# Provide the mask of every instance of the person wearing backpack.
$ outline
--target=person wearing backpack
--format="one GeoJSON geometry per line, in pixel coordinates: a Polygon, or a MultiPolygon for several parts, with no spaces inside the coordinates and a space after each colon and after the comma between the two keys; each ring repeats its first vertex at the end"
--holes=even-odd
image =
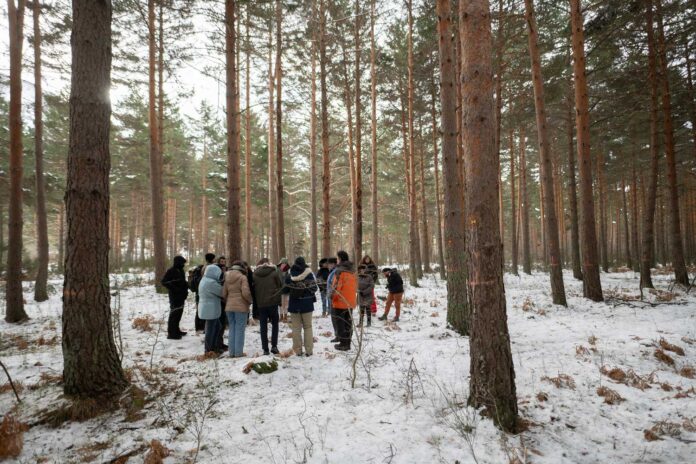
{"type": "Polygon", "coordinates": [[[293,345],[294,352],[300,357],[303,353],[303,346],[305,356],[311,356],[313,352],[313,340],[312,315],[316,298],[315,294],[318,288],[315,277],[303,257],[297,257],[286,278],[283,292],[288,295],[288,311],[291,315],[291,321],[293,345]]]}
{"type": "Polygon", "coordinates": [[[333,347],[340,351],[349,351],[352,337],[352,310],[356,306],[357,286],[357,280],[354,265],[350,260],[347,252],[342,250],[337,253],[338,262],[332,281],[331,298],[334,317],[336,319],[339,343],[333,347]]]}
{"type": "Polygon", "coordinates": [[[205,274],[201,280],[197,289],[199,300],[197,311],[199,316],[205,323],[205,353],[211,352],[215,352],[219,353],[224,352],[224,347],[221,343],[221,336],[222,326],[220,322],[222,294],[222,287],[221,280],[222,272],[219,267],[213,265],[206,268],[205,274]]]}
{"type": "Polygon", "coordinates": [[[189,271],[189,278],[188,280],[189,290],[195,294],[196,311],[195,316],[195,330],[197,334],[202,333],[205,328],[205,320],[200,319],[198,313],[199,299],[199,285],[204,275],[206,266],[213,263],[215,256],[213,253],[205,253],[205,265],[199,265],[189,271]]]}
{"type": "Polygon", "coordinates": [[[271,264],[269,258],[263,258],[257,264],[257,266],[253,273],[253,294],[256,302],[257,310],[260,326],[261,342],[264,355],[274,354],[278,354],[279,313],[278,308],[281,302],[281,296],[283,288],[283,284],[280,274],[275,266],[271,264]],[[268,323],[270,320],[272,333],[271,340],[271,350],[268,349],[268,323]]]}
{"type": "Polygon", "coordinates": [[[362,263],[358,268],[358,302],[360,309],[360,315],[359,326],[362,327],[365,315],[367,315],[367,327],[371,327],[372,314],[371,307],[374,302],[374,291],[375,283],[372,274],[367,266],[362,263]]]}
{"type": "Polygon", "coordinates": [[[188,333],[181,330],[179,326],[188,294],[188,284],[184,268],[187,261],[183,256],[175,256],[173,260],[173,266],[167,270],[161,281],[162,286],[168,289],[168,293],[170,305],[170,310],[168,320],[168,339],[178,340],[188,333]]]}

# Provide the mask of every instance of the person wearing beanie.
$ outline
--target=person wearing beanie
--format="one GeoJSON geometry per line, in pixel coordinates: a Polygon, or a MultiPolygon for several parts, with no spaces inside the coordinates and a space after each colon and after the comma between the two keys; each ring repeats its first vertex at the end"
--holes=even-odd
{"type": "Polygon", "coordinates": [[[349,259],[348,253],[344,251],[337,252],[338,264],[332,282],[331,292],[332,306],[337,326],[339,343],[333,347],[340,351],[347,351],[350,349],[352,334],[352,310],[356,306],[357,288],[357,279],[354,265],[349,259]]]}
{"type": "Polygon", "coordinates": [[[281,295],[283,287],[283,282],[275,265],[272,264],[268,258],[263,258],[257,264],[257,266],[253,273],[253,295],[256,302],[260,326],[260,331],[262,347],[264,355],[275,354],[280,354],[278,349],[279,319],[278,308],[281,302],[281,295]],[[268,342],[268,323],[270,322],[272,331],[271,342],[271,348],[269,351],[268,342]]]}
{"type": "Polygon", "coordinates": [[[288,311],[291,315],[293,350],[299,356],[303,354],[303,347],[305,356],[311,356],[313,352],[313,339],[312,316],[316,299],[315,294],[318,288],[315,277],[303,257],[297,257],[286,278],[284,291],[289,297],[288,311]]]}
{"type": "Polygon", "coordinates": [[[178,340],[187,333],[181,330],[179,326],[183,313],[184,306],[188,295],[188,284],[184,267],[187,261],[183,256],[176,256],[173,260],[173,266],[167,270],[160,283],[168,290],[170,309],[168,320],[168,339],[178,340]]]}

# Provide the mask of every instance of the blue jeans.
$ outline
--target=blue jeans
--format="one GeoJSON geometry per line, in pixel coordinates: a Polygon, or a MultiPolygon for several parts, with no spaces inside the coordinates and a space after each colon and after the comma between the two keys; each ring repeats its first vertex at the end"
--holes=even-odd
{"type": "Polygon", "coordinates": [[[239,357],[243,355],[244,342],[246,325],[247,325],[248,313],[234,312],[226,312],[229,324],[228,346],[230,356],[239,357]]]}
{"type": "Polygon", "coordinates": [[[327,315],[329,311],[328,310],[328,302],[326,292],[321,292],[322,311],[322,315],[327,315]]]}

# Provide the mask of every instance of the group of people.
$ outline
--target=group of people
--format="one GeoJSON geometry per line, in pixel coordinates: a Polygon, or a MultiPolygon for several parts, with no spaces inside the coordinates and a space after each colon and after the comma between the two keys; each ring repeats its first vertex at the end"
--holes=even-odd
{"type": "MultiPolygon", "coordinates": [[[[358,305],[360,309],[359,326],[371,326],[373,313],[377,308],[374,290],[378,280],[378,268],[369,256],[363,257],[356,269],[347,252],[339,251],[335,257],[321,259],[317,272],[313,273],[303,257],[297,257],[292,265],[284,257],[276,266],[267,258],[260,259],[253,270],[245,261],[235,261],[228,269],[225,257],[216,257],[211,252],[205,255],[206,263],[190,270],[187,278],[184,268],[187,261],[181,256],[175,257],[172,265],[160,282],[169,292],[170,309],[168,324],[168,338],[178,340],[187,334],[179,326],[189,290],[195,293],[196,309],[195,330],[204,332],[204,352],[229,353],[229,357],[244,357],[245,327],[251,323],[249,315],[260,324],[261,342],[264,355],[278,354],[279,322],[291,322],[293,350],[297,355],[312,356],[314,347],[312,316],[319,291],[323,317],[331,316],[335,336],[332,342],[338,351],[350,350],[353,330],[352,310],[358,305]],[[228,325],[228,344],[224,343],[223,332],[228,325]],[[267,325],[271,326],[270,349],[267,325]]],[[[397,310],[393,322],[399,322],[404,287],[402,279],[396,269],[385,268],[381,271],[387,282],[388,295],[384,313],[378,320],[386,320],[393,304],[397,310]]]]}

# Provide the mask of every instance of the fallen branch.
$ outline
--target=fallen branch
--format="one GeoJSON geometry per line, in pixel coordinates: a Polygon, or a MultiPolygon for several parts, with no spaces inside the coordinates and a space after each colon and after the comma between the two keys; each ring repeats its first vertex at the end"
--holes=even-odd
{"type": "Polygon", "coordinates": [[[2,361],[0,359],[0,365],[3,369],[8,379],[16,398],[18,403],[22,403],[20,398],[17,390],[9,373],[6,367],[2,361]]]}

